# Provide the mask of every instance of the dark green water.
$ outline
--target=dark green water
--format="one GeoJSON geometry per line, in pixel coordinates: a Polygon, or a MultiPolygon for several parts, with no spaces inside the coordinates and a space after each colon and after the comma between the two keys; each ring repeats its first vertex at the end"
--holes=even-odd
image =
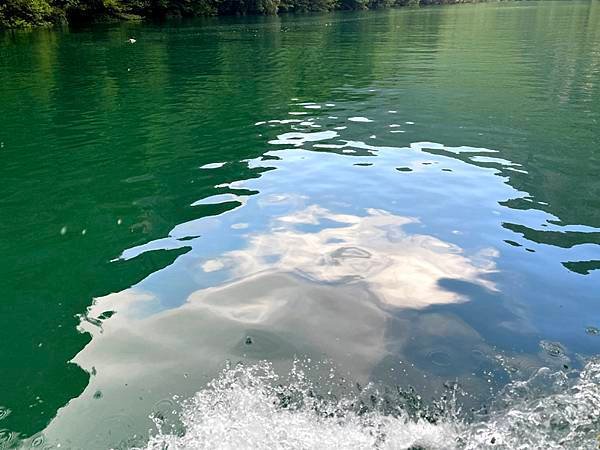
{"type": "Polygon", "coordinates": [[[69,31],[39,31],[0,35],[0,280],[0,417],[0,447],[31,437],[65,447],[94,449],[146,441],[151,411],[171,408],[173,394],[186,398],[203,387],[227,361],[270,360],[283,371],[296,355],[328,360],[353,380],[412,386],[429,398],[448,380],[455,379],[480,403],[514,377],[526,377],[538,367],[579,368],[600,351],[600,76],[600,3],[596,1],[547,1],[273,18],[226,19],[156,25],[130,23],[69,31]]]}

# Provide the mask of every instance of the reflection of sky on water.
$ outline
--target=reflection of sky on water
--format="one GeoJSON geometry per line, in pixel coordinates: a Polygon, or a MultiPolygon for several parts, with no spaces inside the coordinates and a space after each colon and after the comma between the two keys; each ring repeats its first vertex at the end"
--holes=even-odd
{"type": "MultiPolygon", "coordinates": [[[[336,231],[322,231],[339,227],[338,233],[360,225],[343,223],[334,226],[323,216],[317,224],[287,227],[287,234],[281,230],[281,218],[294,215],[310,208],[319,208],[331,215],[350,215],[361,218],[369,216],[367,209],[385,211],[390,215],[413,218],[402,227],[407,236],[424,235],[461,249],[462,255],[472,259],[487,258],[489,264],[491,254],[498,253],[496,273],[485,278],[490,282],[506,279],[499,290],[507,293],[513,291],[504,301],[532,296],[526,292],[515,292],[515,279],[525,273],[542,280],[547,289],[536,287],[545,305],[549,296],[555,297],[557,285],[559,291],[569,292],[568,286],[582,283],[581,276],[573,277],[559,262],[593,260],[597,247],[590,243],[566,248],[541,244],[523,238],[511,224],[518,224],[528,230],[542,230],[546,233],[588,233],[594,230],[554,224],[556,217],[537,209],[527,193],[517,191],[507,184],[506,171],[522,170],[503,158],[488,157],[497,150],[460,146],[451,147],[429,142],[418,142],[406,147],[379,146],[322,132],[294,132],[293,145],[282,138],[292,133],[280,133],[284,124],[269,124],[267,132],[276,133],[270,141],[279,148],[292,145],[292,149],[270,151],[261,158],[246,162],[252,170],[267,170],[260,178],[230,183],[215,188],[215,195],[194,202],[202,215],[213,206],[228,212],[177,225],[171,232],[170,237],[127,250],[121,258],[129,259],[149,250],[186,247],[192,250],[177,261],[174,268],[153,275],[143,282],[145,287],[157,293],[161,308],[177,306],[193,291],[248,274],[251,270],[226,261],[228,252],[242,258],[241,251],[261,239],[270,239],[270,245],[285,253],[283,239],[287,236],[303,240],[315,240],[314,246],[323,246],[318,233],[334,235],[336,231]],[[531,205],[527,209],[510,207],[517,200],[531,205]],[[313,151],[296,148],[298,140],[313,151]],[[401,173],[398,168],[410,170],[401,173]],[[278,236],[269,238],[274,231],[278,236]]],[[[295,269],[288,253],[254,262],[264,269],[280,267],[295,269]]],[[[545,326],[542,315],[534,317],[545,332],[557,329],[553,320],[545,326]]],[[[527,298],[521,308],[530,309],[529,317],[536,306],[536,299],[527,298]]],[[[574,315],[566,315],[566,319],[578,320],[574,315]]],[[[372,252],[372,260],[382,253],[372,252]]],[[[481,268],[481,261],[476,261],[473,265],[481,268]]],[[[293,127],[306,130],[294,122],[293,127]]]]}
{"type": "MultiPolygon", "coordinates": [[[[90,312],[90,317],[110,317],[100,324],[83,322],[83,327],[94,335],[92,342],[74,359],[76,363],[94,374],[84,394],[61,411],[45,433],[50,441],[72,435],[67,445],[83,445],[68,430],[77,429],[80,436],[94,436],[101,442],[107,438],[105,429],[98,425],[98,418],[111,421],[122,412],[126,412],[127,434],[142,433],[148,425],[140,411],[151,411],[175,393],[188,396],[217,372],[225,360],[255,361],[268,358],[284,371],[295,357],[332,360],[342,374],[362,383],[397,371],[414,385],[433,393],[449,377],[469,377],[468,371],[480,366],[491,367],[492,351],[475,331],[459,319],[438,313],[425,315],[416,321],[393,317],[390,307],[424,308],[429,305],[466,301],[458,293],[442,288],[443,279],[461,279],[494,293],[494,285],[484,277],[493,270],[493,252],[483,252],[472,261],[457,247],[430,236],[405,233],[402,227],[416,221],[377,210],[367,210],[365,217],[333,213],[316,206],[310,206],[297,212],[277,218],[271,232],[248,236],[247,248],[227,252],[219,259],[206,260],[195,268],[210,272],[228,271],[233,281],[193,292],[181,306],[144,315],[144,307],[158,301],[154,294],[135,288],[99,299],[90,312]],[[458,342],[473,350],[459,358],[449,343],[458,342]],[[328,227],[302,232],[301,226],[318,226],[326,218],[328,227]],[[94,409],[89,406],[90,397],[101,395],[101,400],[94,409]],[[414,337],[419,338],[419,354],[411,354],[414,337]],[[395,324],[393,340],[388,337],[390,324],[395,324]]],[[[472,377],[465,381],[471,392],[486,391],[485,381],[472,377]]],[[[282,196],[274,201],[293,201],[292,197],[282,196]]]]}
{"type": "MultiPolygon", "coordinates": [[[[477,281],[492,289],[493,260],[497,252],[493,245],[473,246],[472,240],[462,238],[475,224],[434,223],[447,219],[452,208],[468,206],[476,217],[484,201],[491,210],[496,206],[488,197],[491,190],[504,199],[507,188],[493,173],[451,159],[425,153],[417,143],[411,148],[371,147],[354,142],[346,143],[358,151],[368,150],[368,160],[376,163],[365,172],[366,167],[355,166],[357,156],[350,158],[340,152],[315,152],[298,149],[269,152],[265,161],[249,161],[252,167],[272,167],[278,170],[266,172],[260,179],[231,183],[215,195],[195,202],[198,208],[229,204],[227,213],[178,225],[170,232],[171,237],[126,250],[121,257],[128,260],[151,250],[190,247],[191,251],[176,262],[174,267],[150,276],[142,285],[156,293],[163,307],[171,307],[181,303],[194,290],[264,270],[298,271],[309,277],[326,282],[360,277],[368,281],[385,302],[399,306],[425,306],[430,303],[457,301],[458,296],[437,287],[437,280],[446,277],[477,281]],[[427,186],[423,181],[431,177],[433,170],[441,174],[439,163],[454,169],[452,173],[463,177],[461,185],[442,188],[443,181],[427,186]],[[471,192],[474,201],[466,201],[463,195],[453,195],[452,191],[464,191],[483,179],[490,179],[485,194],[474,188],[471,192]],[[394,168],[401,163],[414,169],[405,180],[394,168]],[[343,251],[345,247],[356,247],[363,257],[343,251]],[[247,190],[258,190],[259,195],[245,196],[247,190]],[[381,195],[373,195],[376,185],[381,195]]],[[[494,223],[498,220],[492,213],[477,220],[494,223]]]]}
{"type": "MultiPolygon", "coordinates": [[[[557,2],[539,7],[442,8],[374,14],[357,20],[346,15],[257,19],[242,25],[194,24],[173,27],[133,26],[146,37],[123,52],[120,26],[78,33],[6,35],[4,48],[16,76],[6,78],[5,149],[5,265],[8,272],[5,306],[8,319],[2,348],[7,356],[2,406],[13,409],[1,427],[35,433],[92,379],[86,398],[99,417],[109,413],[103,402],[127,395],[107,392],[107,385],[132,329],[143,330],[127,357],[159,361],[171,357],[139,349],[142,342],[158,346],[145,324],[165,320],[169,312],[187,311],[187,301],[195,292],[231,286],[264,275],[291,276],[297,291],[317,286],[363,293],[385,314],[383,360],[353,369],[396,382],[475,372],[488,354],[522,352],[535,359],[543,349],[562,348],[572,364],[578,354],[597,353],[599,337],[585,332],[600,327],[599,291],[600,195],[597,173],[598,71],[598,8],[592,3],[557,2]],[[268,270],[251,276],[230,255],[255,249],[253,239],[283,239],[283,234],[322,245],[319,237],[360,226],[321,218],[317,224],[278,224],[280,219],[317,207],[331,215],[356,217],[367,225],[371,209],[412,221],[399,226],[405,244],[390,243],[392,254],[406,254],[412,237],[423,236],[458,250],[452,255],[476,270],[495,264],[471,278],[444,278],[417,286],[423,292],[432,287],[441,298],[459,301],[402,309],[385,302],[373,280],[401,266],[379,247],[359,236],[345,237],[354,244],[328,242],[314,260],[325,262],[310,272],[288,247],[277,246],[279,254],[245,257],[268,270]],[[87,323],[94,336],[75,334],[73,315],[85,311],[91,299],[111,292],[116,295],[98,299],[89,321],[112,309],[117,314],[100,320],[105,333],[87,323]],[[408,380],[397,377],[400,358],[415,365],[408,380]],[[78,360],[95,377],[66,362],[81,350],[78,360]],[[84,84],[79,74],[82,62],[90,62],[84,84]],[[366,265],[369,269],[361,281],[351,277],[366,265]],[[148,296],[126,302],[129,293],[148,296]],[[282,273],[297,264],[305,270],[282,273]],[[108,262],[124,251],[122,261],[108,262]]],[[[289,345],[263,345],[278,340],[264,332],[255,339],[253,354],[281,355],[291,348],[312,348],[305,338],[289,345]]],[[[187,380],[197,389],[198,379],[182,378],[176,365],[160,373],[167,389],[187,380]]],[[[222,319],[214,321],[238,339],[246,324],[222,319]]],[[[133,395],[131,409],[142,416],[150,409],[133,395]]],[[[171,330],[174,336],[188,332],[202,340],[201,330],[171,330]]],[[[360,306],[339,316],[352,322],[360,306]]],[[[213,327],[199,319],[206,335],[213,327]]],[[[214,351],[227,353],[226,341],[214,351]]],[[[281,311],[294,310],[274,300],[281,311]]]]}
{"type": "MultiPolygon", "coordinates": [[[[509,186],[501,170],[522,170],[510,161],[489,156],[495,150],[421,142],[404,147],[378,146],[324,131],[306,133],[294,122],[295,133],[280,133],[268,142],[283,149],[267,152],[260,159],[248,161],[249,168],[263,170],[261,177],[217,186],[213,195],[196,201],[191,205],[205,213],[202,218],[177,225],[166,238],[126,250],[120,257],[125,262],[146,252],[188,249],[172,264],[129,289],[97,300],[81,326],[94,337],[74,361],[94,375],[85,393],[62,410],[46,431],[48,438],[76,436],[68,430],[88,430],[79,435],[96,434],[103,443],[107,432],[97,423],[127,414],[127,434],[146,431],[146,413],[175,393],[188,397],[216,373],[225,361],[272,359],[285,371],[295,356],[330,359],[348,376],[362,382],[372,379],[413,385],[424,392],[437,392],[446,380],[458,378],[474,397],[489,394],[503,379],[497,374],[498,366],[526,371],[543,363],[572,363],[568,356],[550,361],[539,347],[539,337],[556,328],[557,321],[581,320],[561,305],[560,312],[549,309],[572,284],[577,276],[554,261],[586,259],[593,250],[586,245],[563,249],[520,241],[521,247],[504,242],[520,240],[504,223],[556,229],[551,216],[535,209],[519,210],[507,207],[502,202],[529,197],[509,186]],[[90,399],[100,391],[103,401],[90,408],[90,399]]],[[[222,165],[204,166],[202,170],[221,170],[222,165]]],[[[314,120],[303,126],[314,129],[314,120]]]]}
{"type": "MultiPolygon", "coordinates": [[[[169,237],[126,250],[120,257],[126,260],[156,249],[189,248],[171,267],[153,274],[140,284],[156,298],[137,314],[148,314],[181,305],[193,292],[265,271],[295,272],[314,281],[332,283],[364,281],[381,302],[396,306],[421,307],[483,297],[481,293],[470,296],[446,288],[449,280],[463,280],[499,293],[501,303],[521,318],[518,333],[556,332],[556,319],[562,314],[561,321],[582,320],[574,314],[567,314],[561,295],[582,281],[559,262],[592,260],[597,247],[593,243],[561,248],[521,239],[513,224],[550,233],[592,232],[584,227],[557,226],[555,217],[536,208],[513,208],[514,202],[536,203],[526,193],[512,189],[505,174],[523,168],[496,155],[498,150],[465,146],[451,146],[430,142],[415,142],[405,147],[374,144],[390,142],[388,137],[368,143],[357,140],[357,131],[367,135],[370,126],[391,128],[380,121],[359,123],[340,133],[326,130],[348,120],[335,116],[315,117],[303,120],[262,121],[255,125],[273,148],[284,149],[266,152],[261,158],[246,161],[250,169],[261,171],[262,177],[215,186],[215,194],[192,203],[205,217],[175,226],[169,237]],[[555,304],[561,311],[547,310],[548,301],[555,304]],[[526,286],[537,286],[534,296],[526,286]],[[541,306],[545,314],[536,314],[541,306]]],[[[220,170],[220,165],[203,169],[220,170]]]]}
{"type": "Polygon", "coordinates": [[[190,396],[216,374],[224,360],[251,362],[269,358],[283,374],[289,369],[295,356],[316,360],[328,359],[334,362],[338,373],[363,384],[374,377],[383,378],[396,373],[415,386],[433,393],[448,379],[460,375],[471,392],[487,392],[486,380],[470,376],[469,371],[482,367],[491,368],[492,351],[476,332],[459,319],[439,314],[426,314],[413,324],[409,319],[395,320],[364,283],[342,284],[318,283],[290,273],[263,272],[249,277],[192,294],[184,305],[140,319],[137,314],[139,307],[153,300],[151,295],[133,289],[106,297],[95,306],[117,310],[116,314],[102,324],[102,333],[86,325],[95,335],[93,341],[76,357],[75,362],[94,374],[85,392],[61,411],[45,432],[48,441],[83,447],[91,435],[93,443],[111,441],[110,429],[118,419],[124,436],[144,433],[150,425],[146,415],[167,403],[167,412],[176,407],[171,402],[172,395],[190,396]],[[459,357],[460,367],[449,359],[457,357],[456,349],[448,348],[458,342],[470,350],[459,357]],[[389,346],[388,328],[391,323],[396,325],[393,347],[389,346]],[[420,338],[419,351],[425,354],[411,355],[414,337],[420,338]]]}
{"type": "Polygon", "coordinates": [[[492,249],[484,249],[476,256],[477,262],[473,262],[463,255],[461,249],[431,236],[405,233],[402,226],[418,222],[414,219],[396,216],[381,210],[368,209],[363,217],[344,214],[336,214],[313,204],[300,211],[280,217],[273,221],[273,228],[264,234],[249,235],[247,248],[225,253],[221,258],[207,261],[202,267],[207,272],[218,267],[229,268],[236,278],[241,278],[266,270],[295,271],[314,281],[325,283],[348,283],[360,281],[365,282],[381,302],[398,307],[425,307],[432,304],[456,302],[462,300],[456,293],[444,290],[438,282],[442,279],[460,279],[480,284],[494,290],[494,285],[483,276],[492,272],[494,264],[491,258],[497,253],[492,249]],[[322,226],[321,222],[328,220],[338,225],[323,228],[314,232],[303,231],[302,225],[322,226]]]}

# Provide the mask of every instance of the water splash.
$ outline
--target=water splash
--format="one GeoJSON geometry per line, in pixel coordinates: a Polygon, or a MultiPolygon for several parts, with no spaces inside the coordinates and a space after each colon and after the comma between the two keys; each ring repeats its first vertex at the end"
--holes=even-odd
{"type": "Polygon", "coordinates": [[[595,360],[588,363],[578,376],[573,378],[574,372],[553,372],[547,368],[541,368],[535,375],[525,382],[514,382],[508,385],[495,403],[488,418],[465,429],[461,437],[464,449],[491,448],[514,449],[563,449],[567,448],[588,449],[600,448],[600,360],[595,360]]]}
{"type": "MultiPolygon", "coordinates": [[[[456,395],[446,396],[432,407],[424,407],[418,395],[397,391],[397,402],[391,406],[388,396],[373,388],[360,388],[358,394],[337,399],[329,389],[326,396],[316,395],[318,390],[297,367],[292,371],[290,383],[283,382],[268,363],[226,369],[203,390],[182,403],[181,421],[184,427],[176,430],[165,425],[162,418],[154,419],[158,429],[145,448],[151,450],[161,449],[246,448],[310,449],[325,448],[350,449],[432,449],[597,448],[600,425],[600,361],[591,361],[579,375],[542,368],[530,380],[510,383],[492,404],[490,412],[484,411],[467,421],[456,406],[456,395]]],[[[448,387],[453,393],[457,384],[448,387]]]]}

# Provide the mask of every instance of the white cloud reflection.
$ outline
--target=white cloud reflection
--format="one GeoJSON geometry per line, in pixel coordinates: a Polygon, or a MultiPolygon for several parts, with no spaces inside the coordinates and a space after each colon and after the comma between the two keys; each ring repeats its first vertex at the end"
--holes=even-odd
{"type": "Polygon", "coordinates": [[[333,213],[315,204],[300,211],[277,218],[269,232],[249,235],[247,248],[227,252],[220,258],[207,261],[204,265],[211,268],[218,267],[228,268],[234,277],[241,278],[263,271],[296,272],[315,282],[336,283],[366,282],[373,293],[384,303],[398,307],[422,308],[434,304],[454,303],[466,300],[457,293],[447,290],[440,286],[440,281],[446,279],[457,279],[474,283],[495,291],[495,285],[486,276],[495,271],[496,249],[485,249],[470,258],[457,246],[429,235],[408,233],[403,229],[406,225],[418,223],[418,219],[394,215],[382,210],[368,209],[365,216],[333,213]],[[301,228],[308,226],[315,226],[319,229],[310,233],[301,228]]]}
{"type": "MultiPolygon", "coordinates": [[[[477,333],[456,317],[427,313],[416,318],[392,316],[385,306],[419,308],[434,304],[459,302],[466,299],[441,287],[440,281],[447,278],[465,280],[493,290],[495,285],[486,278],[495,268],[496,251],[487,249],[469,257],[461,248],[432,236],[407,232],[405,227],[418,224],[418,219],[394,215],[381,210],[367,209],[364,216],[336,213],[316,205],[304,207],[296,196],[278,196],[270,199],[279,207],[292,205],[296,211],[275,218],[266,231],[247,234],[245,248],[229,251],[219,258],[197,261],[195,266],[209,273],[227,271],[230,281],[191,293],[182,305],[171,309],[159,309],[161,291],[143,292],[144,287],[157,289],[162,283],[136,287],[98,299],[89,312],[89,317],[102,317],[105,311],[116,311],[99,329],[94,322],[82,322],[82,328],[92,333],[94,339],[75,357],[74,362],[94,374],[83,394],[61,409],[44,433],[49,443],[85,448],[91,436],[97,447],[108,448],[118,438],[143,434],[149,427],[148,412],[166,405],[174,392],[187,398],[216,374],[225,359],[232,361],[270,359],[280,373],[286,373],[294,357],[326,358],[334,362],[341,372],[362,383],[366,382],[392,349],[386,335],[390,320],[396,320],[393,353],[400,362],[411,354],[416,366],[405,364],[404,376],[412,382],[420,382],[425,391],[441,385],[443,374],[423,378],[421,370],[432,368],[429,356],[444,353],[444,358],[461,358],[461,354],[443,342],[453,339],[485,353],[489,351],[477,333]],[[114,431],[114,419],[127,425],[123,430],[114,431]],[[411,341],[416,336],[422,344],[416,350],[411,341]],[[94,400],[100,392],[102,400],[94,400]]],[[[472,360],[462,360],[456,367],[459,372],[471,367],[472,360]]]]}

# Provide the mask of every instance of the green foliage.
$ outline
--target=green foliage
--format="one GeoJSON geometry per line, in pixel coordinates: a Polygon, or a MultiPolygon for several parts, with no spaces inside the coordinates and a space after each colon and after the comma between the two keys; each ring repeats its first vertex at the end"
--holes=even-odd
{"type": "Polygon", "coordinates": [[[272,15],[281,12],[303,12],[328,11],[336,9],[351,10],[376,9],[397,6],[416,6],[436,3],[456,3],[470,0],[0,0],[0,28],[11,28],[37,26],[63,22],[73,23],[82,22],[103,21],[127,17],[133,15],[151,18],[207,16],[212,15],[233,15],[256,14],[272,15]]]}
{"type": "Polygon", "coordinates": [[[119,0],[68,0],[65,5],[65,12],[69,21],[93,21],[96,19],[102,19],[102,20],[113,17],[117,17],[122,10],[122,2],[119,0]]]}
{"type": "Polygon", "coordinates": [[[367,9],[369,1],[370,0],[341,0],[339,4],[340,5],[340,9],[351,10],[356,10],[367,9]]]}
{"type": "Polygon", "coordinates": [[[279,12],[316,12],[329,11],[338,8],[338,0],[281,0],[281,3],[279,7],[279,12]]]}
{"type": "Polygon", "coordinates": [[[217,2],[217,13],[222,15],[241,14],[261,14],[270,15],[277,14],[280,6],[280,0],[221,0],[217,2]]]}
{"type": "Polygon", "coordinates": [[[54,11],[50,4],[45,0],[0,0],[0,27],[22,27],[46,25],[54,21],[54,11]]]}
{"type": "Polygon", "coordinates": [[[368,4],[368,8],[371,9],[377,9],[386,8],[394,6],[395,0],[369,0],[368,4]]]}
{"type": "Polygon", "coordinates": [[[153,2],[153,16],[160,16],[190,17],[199,16],[205,16],[217,14],[216,2],[209,0],[200,1],[196,0],[172,0],[166,1],[162,0],[153,2]]]}

